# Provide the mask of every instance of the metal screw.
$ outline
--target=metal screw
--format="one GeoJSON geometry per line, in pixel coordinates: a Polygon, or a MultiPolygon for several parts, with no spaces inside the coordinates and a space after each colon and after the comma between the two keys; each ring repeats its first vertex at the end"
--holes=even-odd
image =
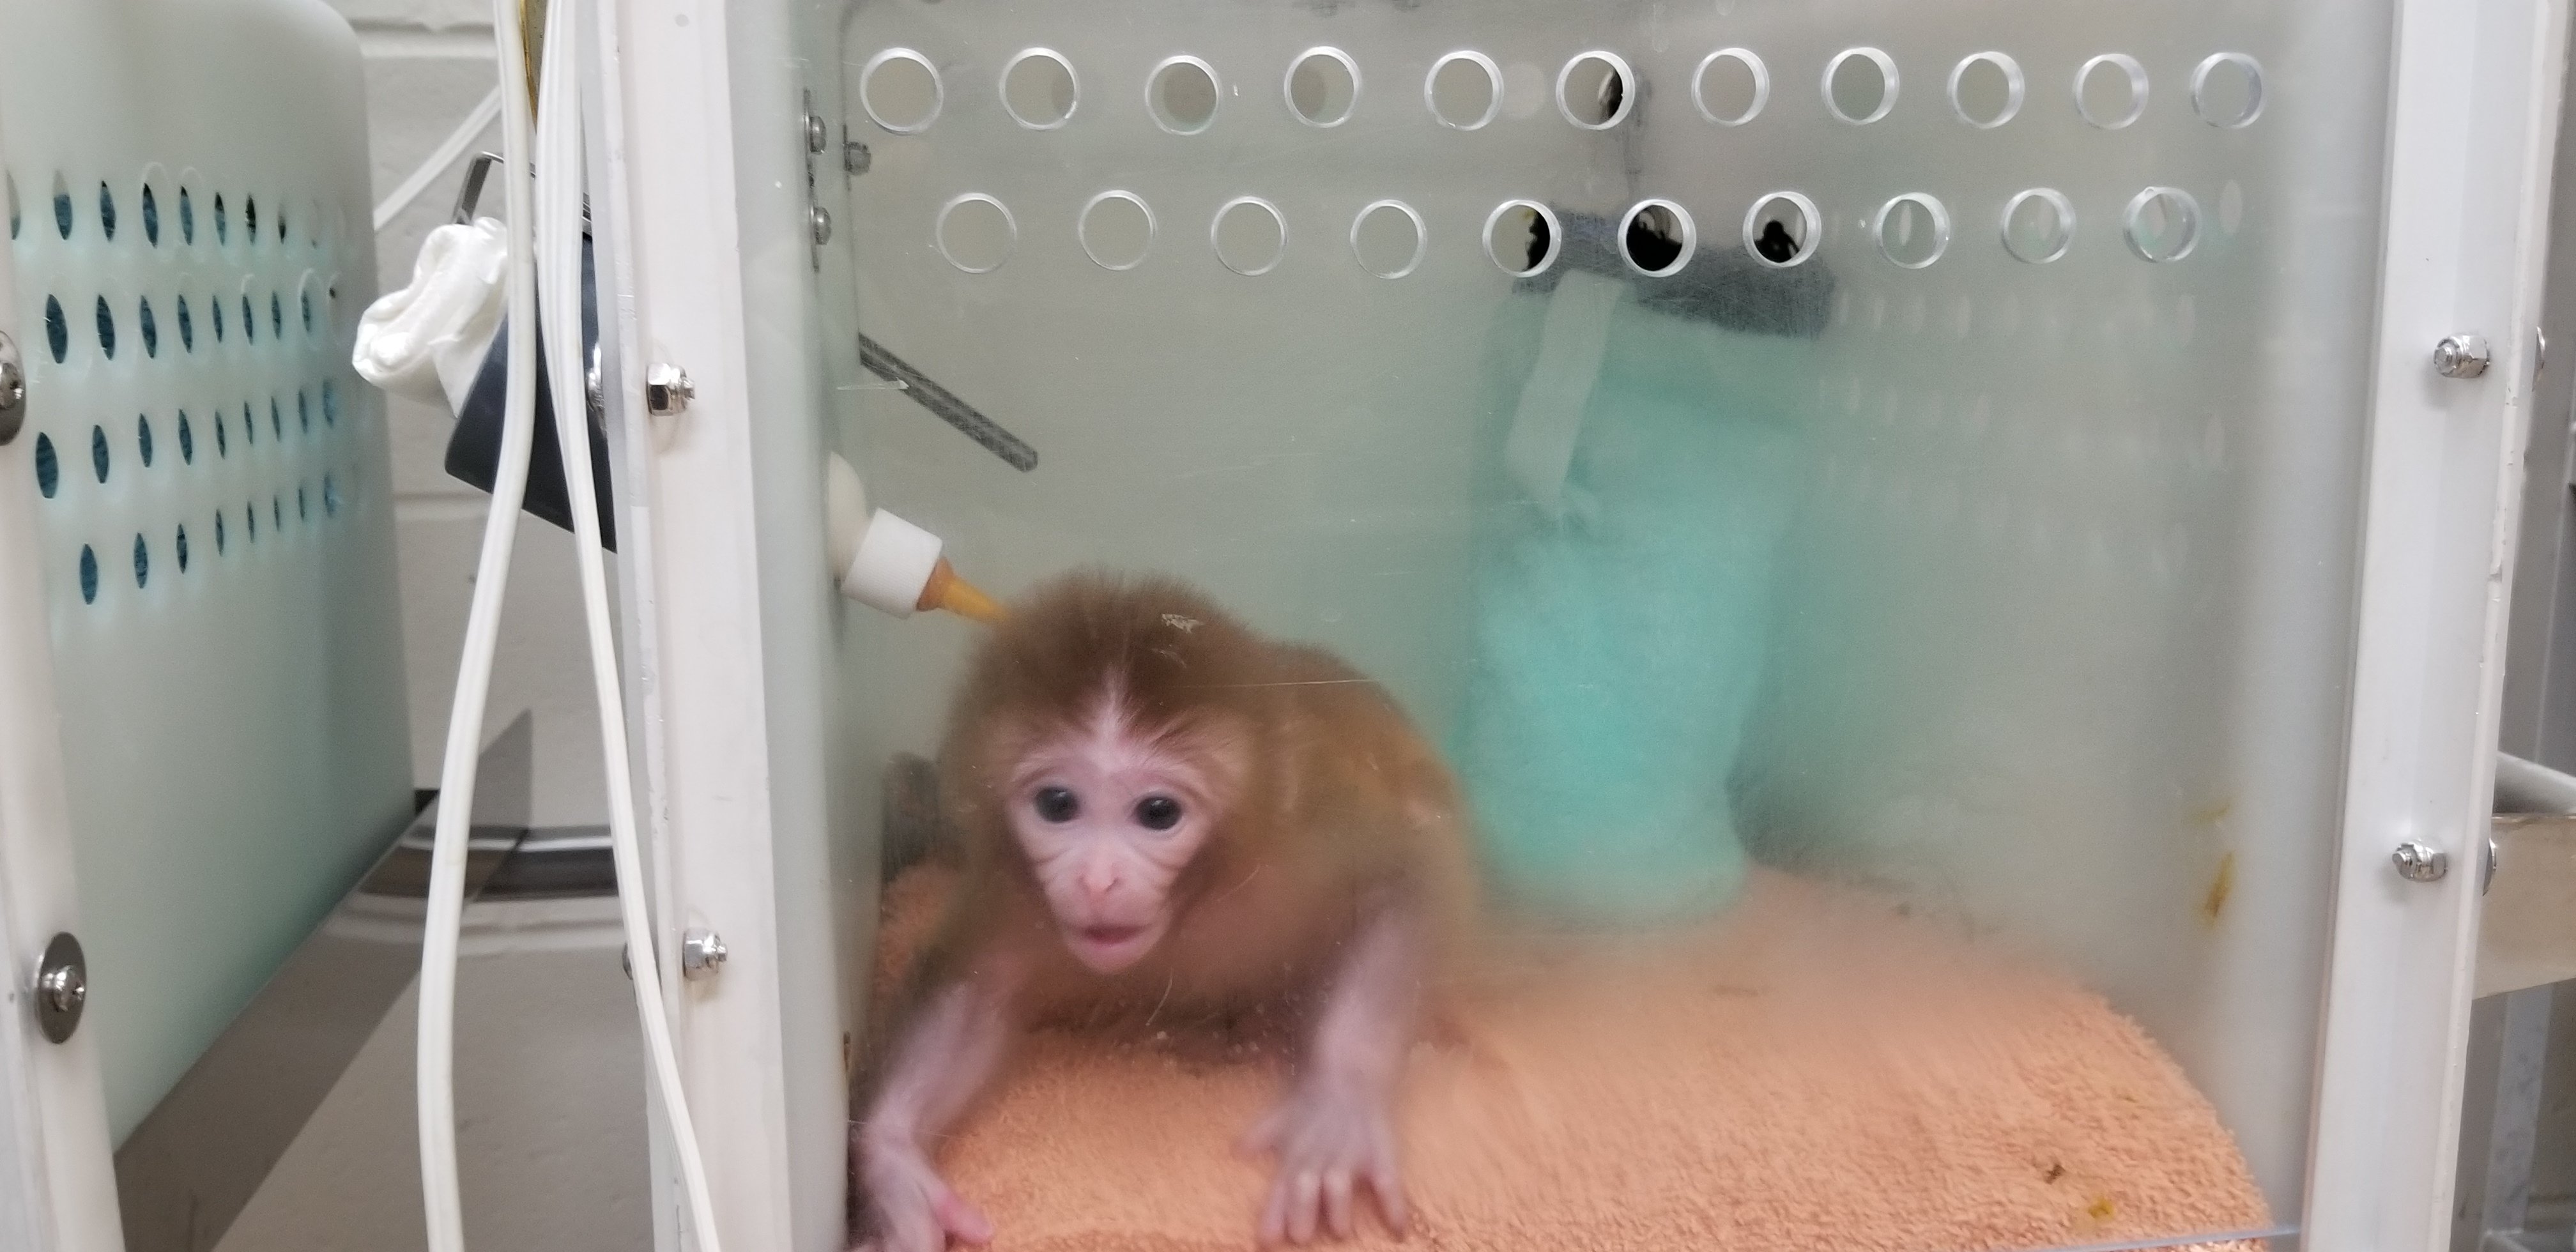
{"type": "Polygon", "coordinates": [[[829,212],[821,206],[814,206],[809,211],[811,236],[813,244],[818,247],[827,244],[832,235],[833,225],[829,212]]]}
{"type": "Polygon", "coordinates": [[[2472,334],[2447,336],[2436,345],[2433,355],[2434,367],[2441,376],[2454,379],[2470,379],[2484,375],[2491,361],[2490,349],[2482,337],[2472,334]]]}
{"type": "Polygon", "coordinates": [[[648,372],[646,382],[646,397],[649,411],[657,415],[669,416],[685,412],[694,397],[694,384],[684,370],[675,365],[666,362],[653,365],[648,372]]]}
{"type": "Polygon", "coordinates": [[[26,391],[24,374],[13,339],[0,333],[0,446],[14,440],[24,425],[26,391]]]}
{"type": "Polygon", "coordinates": [[[84,954],[77,939],[69,933],[57,933],[47,945],[36,974],[33,1000],[40,1031],[52,1043],[60,1044],[71,1038],[82,1016],[87,994],[84,954]]]}
{"type": "Polygon", "coordinates": [[[2410,840],[2400,844],[2392,853],[2392,862],[2399,874],[2410,881],[2428,883],[2442,879],[2447,873],[2450,858],[2446,852],[2416,840],[2410,840]]]}
{"type": "Polygon", "coordinates": [[[865,143],[854,140],[846,140],[843,147],[843,160],[845,173],[855,176],[867,173],[872,165],[872,153],[865,143]]]}
{"type": "Polygon", "coordinates": [[[820,117],[809,113],[803,118],[806,135],[806,144],[809,152],[819,154],[825,151],[828,143],[828,128],[826,122],[820,117]]]}
{"type": "Polygon", "coordinates": [[[708,929],[690,929],[684,933],[681,949],[683,977],[695,980],[712,976],[727,959],[728,950],[718,934],[708,929]]]}

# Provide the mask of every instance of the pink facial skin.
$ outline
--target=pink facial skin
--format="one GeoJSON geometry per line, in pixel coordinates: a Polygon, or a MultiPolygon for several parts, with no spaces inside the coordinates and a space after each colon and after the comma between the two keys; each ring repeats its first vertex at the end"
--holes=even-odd
{"type": "Polygon", "coordinates": [[[1098,974],[1113,974],[1133,965],[1153,949],[1172,924],[1169,889],[1206,838],[1218,811],[1213,799],[1215,780],[1170,742],[1136,734],[1114,688],[1084,723],[1024,755],[1008,787],[1008,824],[1037,874],[1065,945],[1081,964],[1098,974]]]}

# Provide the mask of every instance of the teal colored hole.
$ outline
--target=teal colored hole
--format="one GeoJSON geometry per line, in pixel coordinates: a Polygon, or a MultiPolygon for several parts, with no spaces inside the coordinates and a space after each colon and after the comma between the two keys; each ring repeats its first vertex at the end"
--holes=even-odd
{"type": "Polygon", "coordinates": [[[299,389],[297,395],[297,404],[300,430],[309,432],[310,426],[310,415],[307,391],[299,389]]]}
{"type": "Polygon", "coordinates": [[[215,431],[216,443],[219,457],[228,457],[228,433],[224,417],[218,411],[215,417],[215,431]]]}
{"type": "Polygon", "coordinates": [[[59,464],[57,454],[49,435],[39,433],[34,451],[34,464],[41,495],[46,498],[54,498],[59,486],[59,464]]]}
{"type": "Polygon", "coordinates": [[[307,504],[307,492],[305,487],[300,483],[297,492],[299,521],[309,520],[309,512],[307,504]]]}
{"type": "Polygon", "coordinates": [[[300,315],[304,331],[309,337],[314,331],[313,304],[309,290],[299,292],[300,315]]]}
{"type": "Polygon", "coordinates": [[[250,404],[245,403],[242,415],[246,446],[256,446],[256,424],[254,412],[250,404]]]}
{"type": "Polygon", "coordinates": [[[223,195],[217,193],[213,200],[214,217],[216,238],[219,245],[228,244],[229,224],[223,195]]]}
{"type": "Polygon", "coordinates": [[[183,187],[179,194],[179,217],[183,243],[192,245],[195,237],[195,218],[191,191],[183,187]]]}
{"type": "Polygon", "coordinates": [[[225,325],[223,304],[219,297],[209,298],[209,305],[214,335],[217,342],[221,343],[225,337],[225,325]]]}
{"type": "Polygon", "coordinates": [[[188,416],[183,409],[177,415],[177,435],[184,463],[193,464],[194,444],[193,430],[188,416]]]}
{"type": "Polygon", "coordinates": [[[283,435],[282,414],[278,400],[273,396],[270,403],[273,436],[282,440],[283,435]]]}
{"type": "Polygon", "coordinates": [[[109,186],[103,181],[99,187],[99,214],[104,237],[109,240],[114,239],[117,223],[117,209],[109,186]]]}
{"type": "Polygon", "coordinates": [[[282,532],[284,522],[283,518],[282,495],[272,495],[272,513],[273,529],[282,532]]]}
{"type": "Polygon", "coordinates": [[[46,299],[45,317],[47,341],[53,360],[58,364],[63,362],[67,356],[68,340],[67,320],[59,300],[50,294],[46,299]]]}
{"type": "Polygon", "coordinates": [[[323,412],[327,426],[335,426],[339,407],[334,383],[326,381],[322,386],[321,393],[323,412]]]}
{"type": "Polygon", "coordinates": [[[184,573],[188,568],[190,560],[189,540],[185,526],[183,524],[177,527],[174,540],[174,546],[177,563],[180,571],[184,573]]]}
{"type": "Polygon", "coordinates": [[[327,516],[336,516],[340,501],[340,497],[336,487],[336,482],[333,476],[326,474],[323,486],[323,500],[327,516]]]}
{"type": "Polygon", "coordinates": [[[84,603],[95,603],[98,586],[98,571],[96,558],[91,546],[83,545],[79,562],[79,580],[84,603]]]}
{"type": "Polygon", "coordinates": [[[151,306],[147,297],[140,300],[138,322],[140,333],[148,356],[157,357],[157,323],[151,306]]]}
{"type": "Polygon", "coordinates": [[[219,508],[215,516],[214,523],[214,534],[219,556],[226,552],[228,545],[227,527],[222,512],[219,508]]]}
{"type": "Polygon", "coordinates": [[[184,350],[192,352],[194,347],[193,322],[190,308],[185,296],[176,297],[175,317],[182,344],[184,350]]]}
{"type": "Polygon", "coordinates": [[[0,170],[0,184],[5,184],[5,193],[7,204],[9,237],[13,240],[19,238],[22,222],[21,208],[13,175],[4,170],[0,170]]]}
{"type": "Polygon", "coordinates": [[[250,297],[245,292],[240,299],[240,307],[241,321],[246,343],[256,343],[255,315],[250,297]]]}
{"type": "Polygon", "coordinates": [[[108,480],[110,469],[110,452],[108,439],[102,427],[94,425],[91,446],[93,467],[98,481],[103,483],[108,480]]]}
{"type": "Polygon", "coordinates": [[[255,544],[257,536],[257,518],[255,501],[248,501],[245,506],[246,538],[255,544]]]}
{"type": "Polygon", "coordinates": [[[95,304],[94,320],[100,346],[103,353],[108,359],[114,359],[116,344],[116,333],[113,313],[104,295],[97,297],[95,304]]]}
{"type": "Polygon", "coordinates": [[[135,538],[132,553],[133,568],[137,587],[141,588],[147,585],[149,573],[149,554],[145,537],[138,533],[135,538]]]}
{"type": "Polygon", "coordinates": [[[272,319],[273,336],[282,338],[283,332],[283,322],[282,303],[278,294],[273,291],[269,302],[272,319]]]}
{"type": "Polygon", "coordinates": [[[67,190],[60,190],[60,183],[53,197],[53,207],[59,237],[67,240],[71,235],[73,219],[73,208],[71,198],[67,190]]]}
{"type": "Polygon", "coordinates": [[[140,212],[147,241],[156,247],[160,240],[160,220],[156,196],[152,188],[147,184],[140,191],[140,212]]]}
{"type": "Polygon", "coordinates": [[[154,457],[154,445],[153,434],[147,414],[138,418],[138,442],[141,462],[146,469],[152,465],[154,457]]]}
{"type": "Polygon", "coordinates": [[[244,218],[247,244],[255,245],[258,240],[258,221],[255,197],[244,197],[244,218]]]}
{"type": "Polygon", "coordinates": [[[289,235],[287,211],[281,207],[277,215],[277,234],[280,241],[285,241],[289,235]]]}

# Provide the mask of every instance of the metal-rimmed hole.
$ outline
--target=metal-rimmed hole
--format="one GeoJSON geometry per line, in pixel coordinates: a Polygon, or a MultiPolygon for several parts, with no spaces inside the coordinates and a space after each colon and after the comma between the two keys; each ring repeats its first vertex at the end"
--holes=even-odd
{"type": "Polygon", "coordinates": [[[1900,77],[1894,59],[1882,49],[1864,46],[1846,49],[1828,61],[1821,79],[1821,91],[1829,112],[1840,121],[1853,125],[1867,125],[1883,119],[1893,109],[1899,94],[1900,77]]]}
{"type": "Polygon", "coordinates": [[[1626,119],[1632,110],[1635,97],[1635,75],[1626,61],[1617,54],[1602,50],[1590,50],[1569,58],[1555,79],[1555,99],[1561,115],[1570,123],[1585,130],[1608,130],[1626,119]]]}
{"type": "Polygon", "coordinates": [[[1958,62],[1948,78],[1947,93],[1956,115],[1967,124],[1980,129],[1995,129],[2015,118],[2025,102],[2027,86],[2025,74],[2014,58],[1997,50],[1972,54],[1958,62]]]}
{"type": "Polygon", "coordinates": [[[1080,81],[1069,59],[1051,49],[1033,46],[1014,55],[1004,66],[998,82],[998,92],[1005,112],[1023,128],[1041,131],[1055,130],[1065,125],[1074,116],[1080,101],[1080,81]]]}
{"type": "Polygon", "coordinates": [[[1488,55],[1471,49],[1449,52],[1436,60],[1426,75],[1423,92],[1426,106],[1440,124],[1455,130],[1474,131],[1491,123],[1501,111],[1503,93],[1503,75],[1497,63],[1488,55]]]}
{"type": "Polygon", "coordinates": [[[1077,220],[1077,237],[1087,256],[1099,267],[1112,271],[1132,270],[1145,259],[1157,230],[1157,223],[1149,204],[1135,193],[1122,190],[1107,190],[1094,195],[1082,208],[1077,220]]]}
{"type": "Polygon", "coordinates": [[[1354,218],[1349,237],[1354,258],[1363,269],[1379,278],[1391,280],[1403,278],[1416,270],[1427,254],[1427,223],[1420,212],[1398,199],[1379,199],[1363,207],[1354,218]]]}
{"type": "Polygon", "coordinates": [[[2068,252],[2076,231],[2077,213],[2069,197],[2052,188],[2029,188],[2008,199],[1999,218],[2000,239],[2008,253],[2024,263],[2043,264],[2058,260],[2068,252]]]}
{"type": "Polygon", "coordinates": [[[2163,263],[2182,260],[2195,249],[2200,232],[2200,208],[2189,192],[2173,187],[2148,186],[2130,200],[2123,214],[2124,233],[2133,252],[2148,262],[2163,263]]]}
{"type": "Polygon", "coordinates": [[[1697,247],[1696,224],[1683,207],[1672,200],[1656,198],[1640,201],[1627,210],[1619,222],[1618,237],[1621,254],[1632,270],[1649,277],[1664,277],[1681,271],[1689,262],[1697,247]]]}
{"type": "Polygon", "coordinates": [[[1692,96],[1695,107],[1706,120],[1722,126],[1739,126],[1756,119],[1766,105],[1771,85],[1767,66],[1757,54],[1741,46],[1715,50],[1700,61],[1692,76],[1692,96]]]}
{"type": "Polygon", "coordinates": [[[990,273],[1007,261],[1016,245],[1017,222],[1005,204],[987,193],[969,192],[953,197],[941,207],[934,225],[934,243],[941,256],[961,271],[972,274],[990,273]]]}
{"type": "Polygon", "coordinates": [[[2257,59],[2243,53],[2223,52],[2211,55],[2196,66],[2191,81],[2191,95],[2195,112],[2210,125],[2224,129],[2239,129],[2250,125],[2260,116],[2265,102],[2262,69],[2257,59]]]}
{"type": "Polygon", "coordinates": [[[1148,76],[1145,93],[1149,110],[1159,128],[1176,135],[1196,135],[1211,128],[1222,97],[1221,81],[1212,65],[1198,56],[1174,55],[1158,63],[1148,76]]]}
{"type": "Polygon", "coordinates": [[[1742,241],[1746,252],[1761,264],[1774,268],[1787,268],[1803,263],[1815,253],[1822,236],[1822,217],[1813,200],[1796,191],[1778,191],[1759,198],[1748,208],[1743,224],[1742,241]]]}
{"type": "Polygon", "coordinates": [[[861,108],[875,125],[894,134],[913,134],[926,130],[937,118],[944,104],[944,86],[938,71],[928,57],[912,48],[896,47],[882,50],[867,59],[859,75],[858,92],[861,108]]]}
{"type": "Polygon", "coordinates": [[[1363,81],[1358,64],[1346,51],[1330,46],[1319,46],[1307,49],[1292,60],[1282,80],[1283,97],[1293,115],[1310,126],[1326,128],[1340,126],[1354,114],[1363,81]]]}
{"type": "Polygon", "coordinates": [[[2090,58],[2077,71],[2072,84],[2077,110],[2087,123],[2105,130],[2123,129],[2142,117],[2149,97],[2149,78],[2143,65],[2134,57],[2124,53],[2107,53],[2090,58]],[[2116,75],[2103,74],[2104,70],[2118,70],[2116,75]]]}
{"type": "Polygon", "coordinates": [[[1228,200],[1213,216],[1210,229],[1211,246],[1220,262],[1234,273],[1254,278],[1274,270],[1284,257],[1287,240],[1287,224],[1277,205],[1260,197],[1247,195],[1228,200]]]}
{"type": "Polygon", "coordinates": [[[1561,250],[1563,233],[1560,221],[1549,207],[1535,200],[1515,199],[1503,202],[1489,213],[1482,228],[1482,244],[1487,256],[1500,269],[1517,278],[1531,277],[1547,271],[1557,260],[1561,250]]]}
{"type": "Polygon", "coordinates": [[[1945,253],[1952,234],[1951,218],[1942,202],[1927,193],[1900,194],[1882,205],[1872,219],[1871,230],[1883,255],[1902,268],[1918,270],[1929,267],[1945,253]]]}

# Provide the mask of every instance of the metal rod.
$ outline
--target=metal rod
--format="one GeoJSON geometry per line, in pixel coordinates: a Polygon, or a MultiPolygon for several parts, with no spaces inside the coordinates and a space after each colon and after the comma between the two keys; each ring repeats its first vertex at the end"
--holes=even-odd
{"type": "Polygon", "coordinates": [[[1038,462],[1037,450],[862,333],[858,341],[862,366],[880,377],[905,389],[925,408],[1010,465],[1024,472],[1033,470],[1038,462]]]}

